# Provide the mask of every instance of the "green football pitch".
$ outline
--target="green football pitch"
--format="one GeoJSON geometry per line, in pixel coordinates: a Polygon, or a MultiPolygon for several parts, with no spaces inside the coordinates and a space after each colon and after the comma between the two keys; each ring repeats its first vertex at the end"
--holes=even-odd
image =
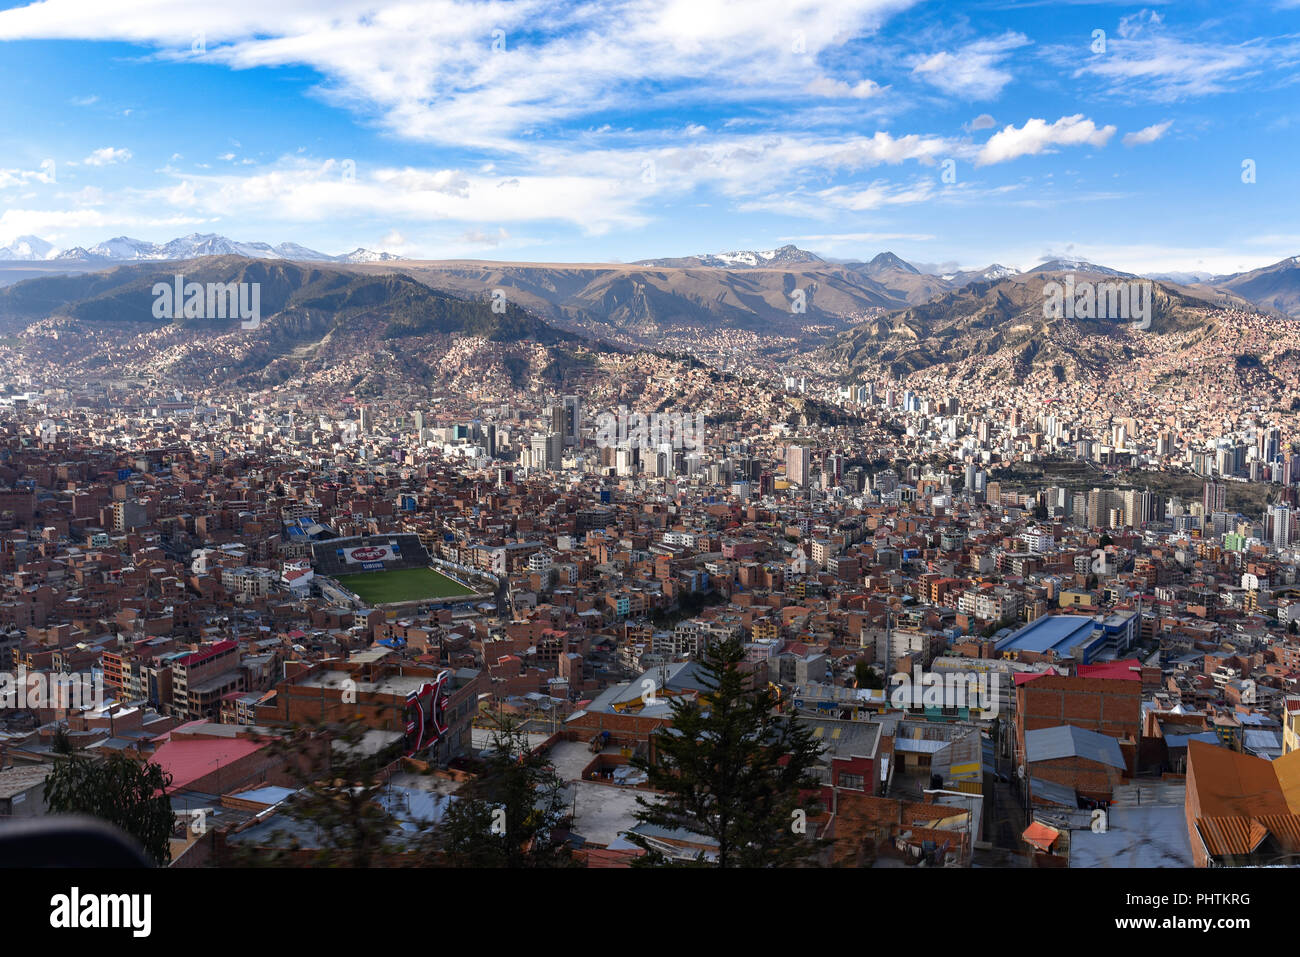
{"type": "Polygon", "coordinates": [[[473,594],[469,589],[432,568],[416,568],[387,571],[378,571],[339,576],[338,582],[371,606],[383,604],[454,597],[466,597],[473,594]]]}

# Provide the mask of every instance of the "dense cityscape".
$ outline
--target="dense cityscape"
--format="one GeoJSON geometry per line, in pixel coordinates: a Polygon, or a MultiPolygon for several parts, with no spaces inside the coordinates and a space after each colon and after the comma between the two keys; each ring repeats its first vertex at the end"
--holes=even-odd
{"type": "Polygon", "coordinates": [[[1294,167],[1298,4],[874,0],[527,0],[314,0],[309,4],[0,1],[0,814],[0,908],[16,933],[175,946],[211,925],[250,948],[415,946],[469,929],[545,947],[561,914],[610,905],[708,880],[691,903],[630,918],[708,914],[703,940],[747,952],[745,892],[800,896],[856,870],[866,907],[814,910],[890,931],[929,904],[919,928],[1068,924],[1073,935],[1185,930],[1222,944],[1243,931],[1290,930],[1277,872],[1300,866],[1300,237],[1294,167]]]}
{"type": "MultiPolygon", "coordinates": [[[[738,380],[697,362],[645,352],[604,358],[586,393],[550,394],[542,381],[512,389],[452,378],[452,388],[366,398],[294,381],[258,392],[58,378],[26,370],[18,353],[3,397],[1,653],[34,689],[71,674],[101,692],[97,701],[33,701],[3,713],[5,815],[41,813],[43,788],[60,746],[151,761],[170,776],[172,867],[232,863],[241,848],[275,848],[295,819],[293,767],[272,741],[304,723],[339,720],[354,702],[373,749],[399,745],[379,800],[426,808],[431,827],[501,728],[512,727],[556,768],[568,798],[564,826],[575,863],[624,864],[648,851],[684,860],[716,854],[716,840],[639,823],[637,797],[654,793],[633,761],[674,718],[668,701],[700,693],[700,652],[729,638],[741,643],[745,670],[776,692],[776,709],[827,741],[814,768],[819,808],[807,821],[820,864],[866,866],[1249,864],[1288,852],[1286,832],[1245,847],[1221,820],[1258,816],[1214,785],[1226,769],[1264,767],[1297,749],[1300,712],[1296,511],[1300,466],[1291,409],[1262,408],[1232,420],[1214,388],[1136,415],[1082,398],[1073,386],[1045,399],[947,389],[930,395],[888,379],[846,386],[811,370],[738,380]],[[995,678],[996,700],[900,699],[898,674],[995,678]],[[436,733],[413,721],[430,686],[439,697],[436,733]],[[1075,695],[1100,695],[1101,706],[1078,711],[1075,695]],[[1108,829],[1093,829],[1095,808],[1108,813],[1108,829]]],[[[447,364],[491,343],[453,336],[447,364]]],[[[1285,803],[1285,781],[1250,799],[1285,803]]],[[[337,851],[295,835],[295,853],[337,851]]]]}

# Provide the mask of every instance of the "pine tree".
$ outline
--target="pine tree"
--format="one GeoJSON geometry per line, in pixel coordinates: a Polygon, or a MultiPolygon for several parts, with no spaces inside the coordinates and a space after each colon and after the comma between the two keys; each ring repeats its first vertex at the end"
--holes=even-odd
{"type": "Polygon", "coordinates": [[[569,814],[562,780],[544,755],[533,753],[524,734],[508,723],[495,734],[483,773],[460,790],[431,837],[436,863],[453,866],[482,867],[552,867],[572,864],[566,837],[569,814]]]}
{"type": "MultiPolygon", "coordinates": [[[[650,787],[662,793],[657,799],[638,798],[637,820],[644,824],[701,835],[717,842],[716,865],[722,867],[759,867],[806,863],[823,845],[807,835],[807,817],[820,808],[815,796],[819,783],[811,772],[820,760],[820,747],[807,726],[776,712],[777,698],[766,685],[759,686],[743,668],[745,652],[738,638],[709,645],[701,655],[697,676],[704,689],[695,697],[675,696],[668,698],[673,724],[654,733],[650,757],[636,756],[631,763],[648,774],[650,787]]],[[[645,860],[652,865],[664,862],[643,836],[631,835],[634,841],[651,852],[645,860]]]]}
{"type": "MultiPolygon", "coordinates": [[[[308,724],[295,728],[287,737],[272,743],[272,752],[285,758],[287,771],[295,777],[300,788],[283,804],[281,812],[288,821],[309,825],[314,835],[315,865],[364,868],[393,862],[400,849],[398,820],[381,800],[388,783],[380,771],[401,752],[396,744],[372,754],[365,751],[366,726],[355,720],[335,725],[308,724]]],[[[287,864],[288,857],[281,849],[251,848],[238,863],[243,866],[287,864]]],[[[299,840],[281,827],[271,834],[278,848],[299,851],[299,840]]]]}
{"type": "Polygon", "coordinates": [[[171,785],[171,776],[155,763],[138,761],[119,753],[112,753],[102,761],[78,755],[59,758],[45,783],[44,798],[51,814],[83,814],[107,821],[135,839],[155,865],[166,866],[171,861],[170,838],[176,821],[166,789],[171,785]]]}

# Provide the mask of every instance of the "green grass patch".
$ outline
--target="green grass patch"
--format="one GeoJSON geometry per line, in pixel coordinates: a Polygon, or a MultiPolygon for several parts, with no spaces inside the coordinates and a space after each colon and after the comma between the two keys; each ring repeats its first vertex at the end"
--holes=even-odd
{"type": "Polygon", "coordinates": [[[467,596],[474,593],[461,584],[432,568],[416,568],[368,572],[339,576],[338,581],[370,605],[467,596]]]}

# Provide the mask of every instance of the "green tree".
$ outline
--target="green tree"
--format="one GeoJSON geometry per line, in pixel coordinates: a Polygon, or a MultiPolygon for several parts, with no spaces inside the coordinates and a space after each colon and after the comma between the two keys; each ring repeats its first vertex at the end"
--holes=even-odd
{"type": "MultiPolygon", "coordinates": [[[[650,787],[662,793],[655,799],[638,798],[637,818],[640,823],[703,835],[717,842],[718,867],[754,867],[804,863],[823,846],[806,835],[806,817],[820,808],[815,796],[819,783],[811,771],[819,762],[821,749],[807,725],[777,713],[775,694],[765,685],[758,685],[742,667],[746,653],[740,641],[735,638],[709,645],[700,657],[698,679],[704,688],[697,697],[669,697],[672,725],[654,732],[652,746],[653,761],[638,754],[631,763],[648,774],[650,787]]],[[[647,864],[663,863],[645,839],[633,836],[633,840],[648,851],[647,864]]]]}
{"type": "MultiPolygon", "coordinates": [[[[300,789],[286,801],[281,811],[289,821],[311,826],[316,865],[365,868],[388,862],[400,850],[395,840],[399,832],[399,822],[380,799],[387,784],[380,771],[400,754],[400,742],[370,753],[364,745],[368,728],[358,720],[334,725],[309,724],[298,727],[271,746],[282,757],[300,789]]],[[[283,853],[256,847],[239,864],[286,864],[283,853]]],[[[271,833],[277,849],[295,851],[301,848],[301,838],[283,827],[271,833]]]]}
{"type": "Polygon", "coordinates": [[[165,867],[171,861],[170,838],[176,821],[166,789],[171,785],[171,776],[155,763],[137,761],[120,753],[112,753],[102,761],[76,755],[59,758],[45,783],[44,798],[52,814],[81,814],[104,820],[134,838],[153,862],[165,867]]]}
{"type": "Polygon", "coordinates": [[[855,677],[856,687],[860,689],[883,689],[885,685],[883,676],[865,660],[859,660],[855,665],[855,677]]]}
{"type": "Polygon", "coordinates": [[[56,730],[51,741],[51,753],[59,755],[72,755],[75,751],[68,731],[64,726],[60,725],[56,730]]]}
{"type": "Polygon", "coordinates": [[[492,745],[481,774],[462,787],[433,834],[431,844],[439,863],[453,866],[522,868],[566,866],[572,863],[567,842],[566,825],[570,816],[562,779],[544,755],[532,752],[525,733],[508,723],[493,734],[492,745]]]}

